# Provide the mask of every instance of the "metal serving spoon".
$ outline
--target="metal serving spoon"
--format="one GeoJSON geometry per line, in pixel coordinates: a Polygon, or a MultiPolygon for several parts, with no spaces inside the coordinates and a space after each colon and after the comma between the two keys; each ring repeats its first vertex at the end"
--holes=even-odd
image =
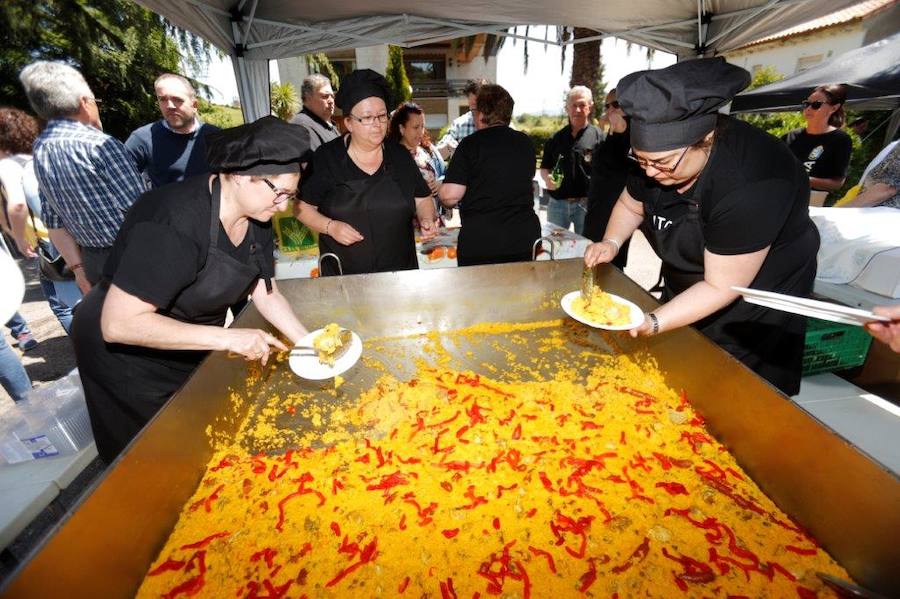
{"type": "MultiPolygon", "coordinates": [[[[341,329],[339,336],[342,345],[331,354],[334,360],[337,360],[344,356],[349,350],[352,342],[352,332],[348,329],[341,329]]],[[[296,345],[290,351],[290,355],[304,355],[310,352],[318,353],[319,350],[312,346],[304,346],[296,345]]]]}

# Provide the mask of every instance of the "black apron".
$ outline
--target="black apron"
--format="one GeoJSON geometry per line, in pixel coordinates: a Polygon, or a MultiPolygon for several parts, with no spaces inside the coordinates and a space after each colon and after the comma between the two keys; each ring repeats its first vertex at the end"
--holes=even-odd
{"type": "MultiPolygon", "coordinates": [[[[162,350],[128,345],[106,343],[101,336],[100,315],[111,281],[104,279],[82,301],[75,313],[72,328],[72,338],[94,436],[100,456],[108,463],[118,455],[165,403],[184,383],[206,355],[207,351],[162,350]]],[[[218,247],[219,233],[220,183],[216,178],[213,183],[210,225],[210,243],[205,263],[194,282],[182,291],[168,311],[158,310],[160,314],[188,323],[215,326],[224,326],[225,311],[238,300],[247,296],[262,271],[262,263],[265,259],[255,241],[253,222],[248,227],[250,250],[249,264],[245,264],[218,247]]]]}
{"type": "MultiPolygon", "coordinates": [[[[365,238],[361,241],[345,247],[326,234],[319,235],[320,256],[332,252],[340,258],[343,275],[413,269],[417,268],[412,222],[415,212],[414,200],[404,197],[402,189],[392,176],[392,170],[388,152],[383,149],[383,163],[381,168],[372,175],[362,179],[337,182],[335,187],[322,206],[322,212],[330,218],[350,225],[365,238]]],[[[331,276],[340,274],[334,259],[325,258],[322,262],[321,276],[331,276]]],[[[354,165],[347,153],[343,159],[348,161],[347,168],[354,165]]]]}
{"type": "MultiPolygon", "coordinates": [[[[804,317],[757,306],[738,298],[735,302],[695,323],[696,328],[763,378],[789,396],[799,392],[806,321],[804,317]]],[[[704,279],[704,256],[705,242],[699,203],[690,200],[687,212],[675,220],[660,220],[658,211],[661,190],[657,190],[656,201],[644,203],[645,216],[641,229],[653,249],[662,260],[661,271],[665,284],[661,301],[666,302],[704,279]],[[666,227],[659,229],[657,222],[666,222],[666,227]]],[[[702,175],[691,197],[699,199],[704,181],[702,175]]]]}

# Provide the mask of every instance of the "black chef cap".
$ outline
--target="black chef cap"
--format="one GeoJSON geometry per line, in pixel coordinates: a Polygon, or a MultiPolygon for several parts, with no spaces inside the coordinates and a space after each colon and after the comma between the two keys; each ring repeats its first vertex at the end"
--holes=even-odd
{"type": "Polygon", "coordinates": [[[243,175],[273,175],[300,172],[302,163],[309,160],[310,150],[309,132],[306,128],[289,124],[273,116],[265,116],[251,123],[210,133],[206,136],[206,153],[210,171],[214,173],[231,173],[243,175]]]}
{"type": "Polygon", "coordinates": [[[721,57],[687,60],[663,69],[642,71],[627,75],[617,86],[617,98],[624,112],[631,117],[631,143],[635,149],[654,152],[671,150],[694,144],[715,128],[717,110],[750,84],[751,76],[746,70],[728,63],[721,57]]]}
{"type": "Polygon", "coordinates": [[[335,102],[345,116],[349,115],[354,106],[361,101],[371,97],[378,97],[383,99],[387,108],[391,106],[391,94],[389,85],[384,76],[370,69],[360,69],[352,72],[341,81],[340,87],[335,97],[335,102]]]}

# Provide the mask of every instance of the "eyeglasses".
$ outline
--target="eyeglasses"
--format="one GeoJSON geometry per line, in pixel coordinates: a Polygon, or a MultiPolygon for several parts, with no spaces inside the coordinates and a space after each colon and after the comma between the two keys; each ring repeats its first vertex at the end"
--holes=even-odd
{"type": "Polygon", "coordinates": [[[805,101],[807,100],[801,102],[801,106],[805,109],[806,108],[812,108],[813,110],[817,110],[821,108],[826,102],[820,101],[805,101]]]}
{"type": "Polygon", "coordinates": [[[641,168],[646,169],[651,167],[662,173],[670,174],[675,172],[691,146],[687,146],[676,161],[671,167],[665,166],[661,164],[657,161],[644,159],[634,155],[633,150],[629,148],[628,158],[636,162],[641,168]]]}
{"type": "Polygon", "coordinates": [[[370,126],[374,124],[376,120],[381,124],[387,123],[389,119],[389,115],[385,112],[377,115],[368,115],[361,117],[359,117],[350,113],[349,116],[363,125],[370,126]]]}
{"type": "Polygon", "coordinates": [[[262,179],[275,194],[274,204],[279,204],[288,200],[297,199],[297,193],[289,191],[281,190],[274,185],[271,181],[263,177],[262,179]]]}
{"type": "Polygon", "coordinates": [[[618,101],[614,101],[606,103],[605,102],[604,106],[607,110],[610,108],[620,109],[620,105],[618,101]]]}

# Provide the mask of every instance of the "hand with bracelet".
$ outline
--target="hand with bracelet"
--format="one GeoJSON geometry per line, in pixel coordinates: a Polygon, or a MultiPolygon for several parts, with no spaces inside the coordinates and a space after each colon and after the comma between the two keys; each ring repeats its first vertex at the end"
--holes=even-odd
{"type": "Polygon", "coordinates": [[[639,326],[633,329],[629,330],[629,334],[634,338],[641,336],[652,336],[660,333],[660,321],[656,314],[652,312],[646,313],[643,323],[639,326]]]}
{"type": "Polygon", "coordinates": [[[332,219],[329,219],[325,225],[322,233],[328,235],[341,244],[347,246],[354,244],[363,240],[365,238],[354,228],[345,222],[332,219]]]}
{"type": "Polygon", "coordinates": [[[585,263],[588,267],[592,267],[598,264],[610,262],[619,252],[621,245],[617,240],[611,238],[607,238],[599,242],[591,244],[586,248],[584,257],[585,263]]]}

